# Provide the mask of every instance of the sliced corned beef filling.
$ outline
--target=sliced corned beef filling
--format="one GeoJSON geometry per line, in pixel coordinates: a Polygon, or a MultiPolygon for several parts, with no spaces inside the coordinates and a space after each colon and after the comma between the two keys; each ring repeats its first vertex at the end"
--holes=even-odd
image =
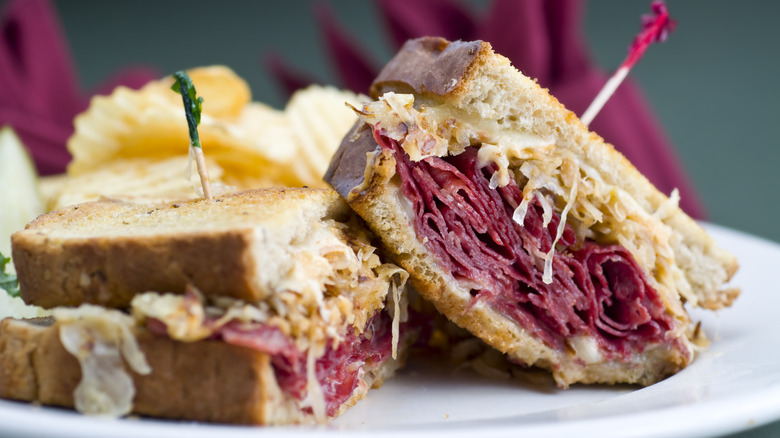
{"type": "MultiPolygon", "coordinates": [[[[359,335],[350,327],[346,338],[334,349],[332,343],[328,344],[325,354],[317,360],[315,365],[317,378],[320,383],[325,401],[327,416],[333,416],[341,405],[346,402],[360,383],[363,374],[384,364],[391,356],[392,345],[391,320],[387,313],[379,311],[367,324],[365,332],[359,335]]],[[[275,355],[272,360],[277,380],[283,390],[300,400],[306,395],[306,357],[293,346],[283,354],[275,355]]],[[[404,323],[401,328],[403,334],[404,323]]]]}
{"type": "MultiPolygon", "coordinates": [[[[317,379],[321,386],[325,403],[326,414],[331,417],[337,412],[338,408],[346,402],[360,383],[363,375],[367,372],[383,365],[391,356],[392,346],[391,319],[386,312],[379,311],[369,320],[363,333],[358,334],[350,327],[347,334],[335,349],[330,341],[325,352],[315,363],[317,379]]],[[[269,354],[278,384],[283,391],[301,401],[305,397],[307,384],[306,353],[299,350],[292,339],[273,326],[261,323],[251,323],[232,321],[218,329],[211,338],[269,354]]],[[[158,335],[167,336],[167,329],[165,324],[151,317],[147,322],[147,328],[158,335]]],[[[402,323],[400,327],[402,340],[407,326],[402,323]]]]}
{"type": "Polygon", "coordinates": [[[542,208],[537,200],[531,203],[522,226],[512,220],[514,210],[522,200],[522,190],[514,181],[503,187],[492,189],[488,185],[494,169],[488,167],[480,168],[477,162],[477,147],[470,147],[460,155],[443,158],[429,157],[413,163],[396,141],[375,133],[375,137],[381,146],[394,152],[404,195],[414,205],[416,232],[441,265],[463,284],[472,289],[472,305],[482,299],[494,309],[516,321],[534,336],[553,348],[566,349],[565,338],[582,335],[595,338],[604,357],[626,358],[634,351],[641,352],[646,343],[664,342],[666,332],[673,327],[673,320],[664,310],[663,302],[629,252],[620,245],[603,245],[589,240],[578,242],[571,226],[567,225],[557,244],[552,266],[553,280],[549,285],[543,281],[544,258],[554,241],[560,217],[557,211],[548,227],[543,227],[542,208]]]}

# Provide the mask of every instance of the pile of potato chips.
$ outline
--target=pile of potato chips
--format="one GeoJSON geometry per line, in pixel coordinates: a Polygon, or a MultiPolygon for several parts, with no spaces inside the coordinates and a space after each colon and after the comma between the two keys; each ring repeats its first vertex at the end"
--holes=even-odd
{"type": "MultiPolygon", "coordinates": [[[[217,192],[271,186],[325,186],[322,177],[334,152],[357,118],[345,102],[357,107],[364,97],[330,87],[312,86],[293,95],[283,111],[252,101],[248,85],[230,69],[220,66],[193,69],[188,72],[200,96],[204,98],[202,118],[198,129],[211,181],[217,192]]],[[[174,79],[167,77],[137,90],[119,87],[111,95],[94,97],[87,110],[75,119],[75,133],[67,143],[73,158],[65,175],[43,180],[42,190],[48,209],[106,197],[176,199],[197,197],[199,184],[194,168],[187,176],[189,137],[180,95],[170,89],[174,79]]]]}

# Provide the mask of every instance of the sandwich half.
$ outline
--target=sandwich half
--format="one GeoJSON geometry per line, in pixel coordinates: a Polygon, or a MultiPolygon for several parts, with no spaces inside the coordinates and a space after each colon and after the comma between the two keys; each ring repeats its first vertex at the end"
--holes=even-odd
{"type": "Polygon", "coordinates": [[[651,384],[684,368],[693,358],[698,335],[683,303],[715,310],[731,304],[740,291],[723,287],[737,269],[737,259],[717,245],[696,222],[678,207],[678,193],[664,196],[617,151],[584,126],[576,116],[482,41],[454,42],[431,37],[408,41],[378,76],[371,88],[372,102],[355,109],[360,118],[335,155],[325,177],[379,237],[392,259],[409,272],[412,285],[448,318],[519,363],[547,368],[562,388],[577,382],[651,384]]]}
{"type": "Polygon", "coordinates": [[[251,424],[279,424],[321,422],[340,414],[394,373],[400,364],[413,333],[408,328],[403,287],[407,274],[395,265],[381,262],[366,228],[337,193],[329,189],[265,189],[224,196],[213,201],[195,200],[172,203],[136,203],[108,200],[72,206],[43,215],[12,236],[12,249],[23,300],[52,309],[53,318],[30,320],[5,319],[0,325],[0,397],[70,407],[89,414],[119,416],[131,413],[172,419],[251,424]]]}

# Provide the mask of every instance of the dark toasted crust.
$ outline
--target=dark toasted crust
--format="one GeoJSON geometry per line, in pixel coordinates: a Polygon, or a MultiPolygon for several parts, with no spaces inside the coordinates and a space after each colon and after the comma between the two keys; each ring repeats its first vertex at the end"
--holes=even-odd
{"type": "Polygon", "coordinates": [[[464,42],[460,41],[451,42],[439,37],[427,37],[407,41],[402,47],[396,56],[384,67],[371,86],[370,91],[371,96],[376,99],[387,91],[406,93],[415,92],[419,95],[433,94],[441,96],[454,92],[469,75],[469,70],[473,68],[475,59],[479,57],[483,51],[488,50],[481,41],[464,42]]]}
{"type": "Polygon", "coordinates": [[[359,120],[344,138],[339,148],[336,152],[323,179],[330,184],[345,200],[352,189],[363,184],[367,160],[365,155],[380,148],[374,140],[371,128],[365,123],[359,120]]]}
{"type": "MultiPolygon", "coordinates": [[[[138,337],[139,344],[152,369],[152,373],[144,377],[131,372],[136,389],[133,412],[140,415],[196,421],[247,424],[265,424],[273,421],[270,389],[275,385],[268,355],[246,348],[215,341],[184,343],[142,332],[138,337]]],[[[0,324],[0,397],[57,406],[74,407],[73,392],[82,377],[78,361],[61,345],[58,328],[38,326],[17,320],[5,319],[0,324]]]]}
{"type": "MultiPolygon", "coordinates": [[[[490,54],[490,46],[481,41],[464,42],[460,41],[451,42],[439,37],[426,37],[407,41],[392,60],[382,70],[372,84],[370,91],[371,96],[376,99],[388,91],[400,93],[414,93],[418,95],[430,97],[452,95],[457,94],[465,81],[469,79],[479,60],[490,54]]],[[[339,148],[334,155],[324,179],[345,199],[353,189],[363,185],[366,168],[366,154],[375,150],[379,147],[375,141],[370,127],[359,119],[343,140],[339,148]]]]}

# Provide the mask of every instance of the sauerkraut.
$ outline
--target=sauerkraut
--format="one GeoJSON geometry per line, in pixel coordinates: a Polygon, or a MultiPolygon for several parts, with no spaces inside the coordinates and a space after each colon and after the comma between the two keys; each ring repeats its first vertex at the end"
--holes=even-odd
{"type": "MultiPolygon", "coordinates": [[[[456,111],[446,106],[415,105],[414,95],[388,92],[377,101],[365,105],[356,112],[363,121],[382,130],[382,134],[397,141],[414,162],[430,156],[459,155],[470,145],[481,145],[478,157],[483,166],[495,166],[495,171],[490,182],[491,187],[502,187],[514,180],[523,190],[523,200],[514,212],[513,219],[522,225],[529,203],[536,197],[544,209],[544,225],[549,226],[554,208],[563,218],[556,230],[556,243],[563,231],[565,223],[571,224],[580,239],[589,238],[601,243],[616,243],[626,248],[645,271],[653,274],[652,281],[663,297],[672,289],[694,304],[696,299],[684,274],[676,264],[670,241],[673,237],[670,228],[662,221],[676,202],[677,197],[673,194],[668,202],[655,211],[649,211],[641,206],[621,187],[606,183],[601,177],[599,170],[591,166],[582,158],[568,149],[556,147],[556,138],[541,138],[532,132],[502,131],[499,123],[482,123],[478,126],[472,125],[457,116],[456,111]]],[[[545,256],[544,281],[551,281],[551,266],[555,244],[545,256]]]]}

